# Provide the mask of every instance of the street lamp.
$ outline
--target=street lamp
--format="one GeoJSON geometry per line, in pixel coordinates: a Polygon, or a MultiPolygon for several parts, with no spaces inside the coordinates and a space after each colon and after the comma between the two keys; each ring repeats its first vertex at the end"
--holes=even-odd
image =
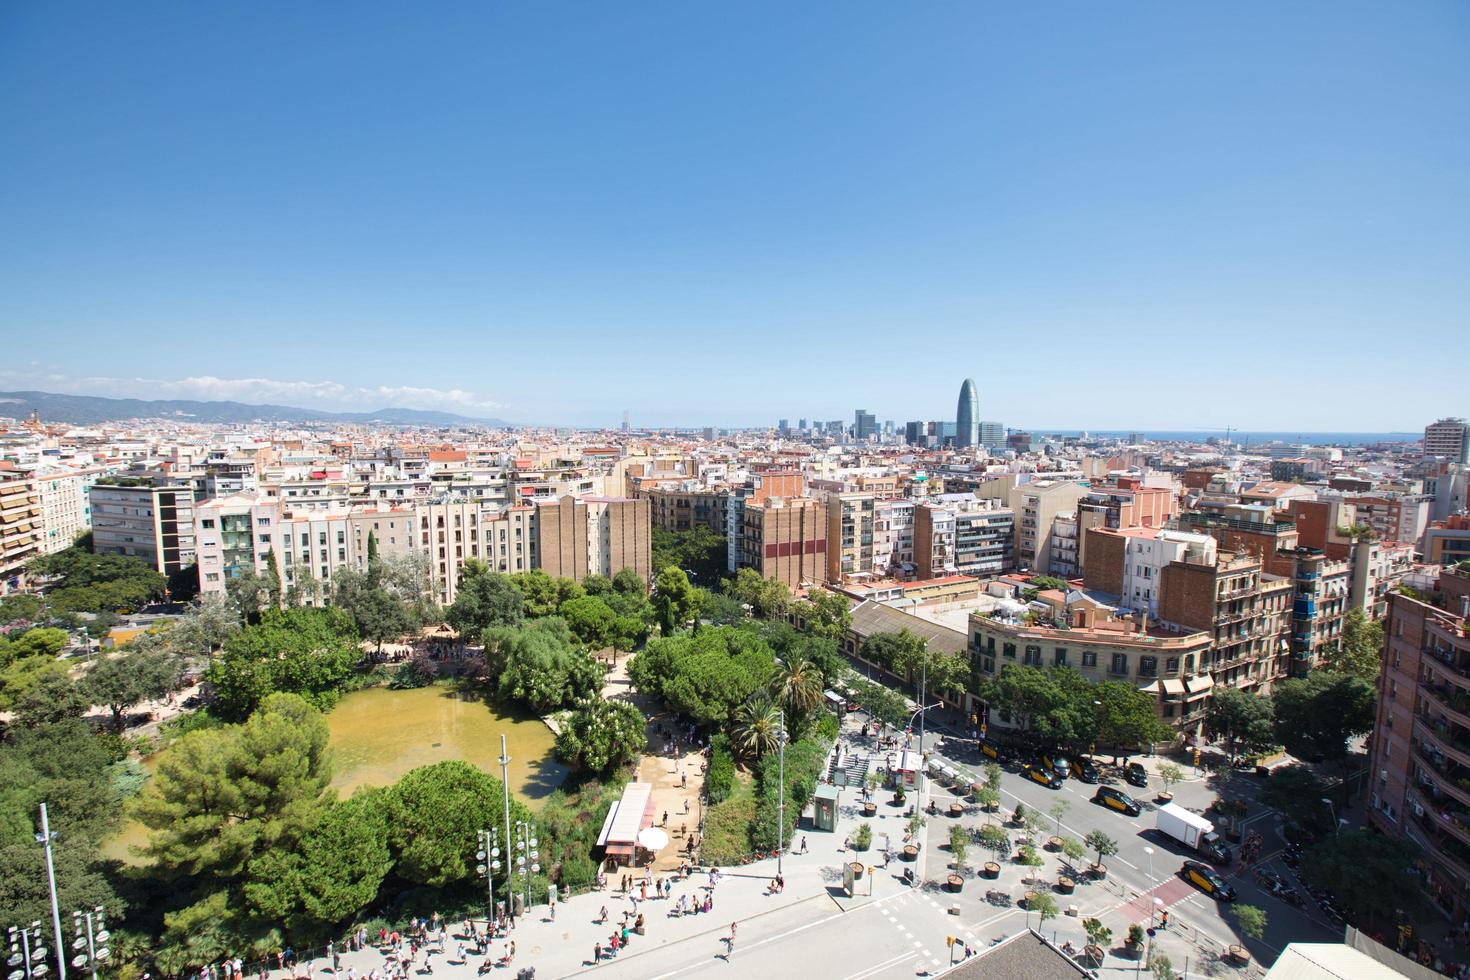
{"type": "Polygon", "coordinates": [[[1330,798],[1324,797],[1320,801],[1328,807],[1333,823],[1333,828],[1335,836],[1340,836],[1340,823],[1346,821],[1340,821],[1336,815],[1334,806],[1330,798]]]}
{"type": "Polygon", "coordinates": [[[50,831],[47,804],[43,802],[39,805],[42,830],[36,836],[36,841],[42,844],[44,848],[55,942],[57,950],[57,966],[59,980],[66,980],[66,967],[64,947],[56,889],[52,848],[52,841],[55,835],[50,831]]]}
{"type": "Polygon", "coordinates": [[[512,841],[508,781],[508,767],[511,760],[507,752],[506,734],[501,734],[501,753],[498,760],[502,768],[502,780],[504,800],[504,816],[507,865],[507,909],[510,925],[513,929],[515,922],[515,913],[513,897],[513,887],[511,887],[512,866],[510,862],[512,841]]]}
{"type": "Polygon", "coordinates": [[[784,830],[784,751],[789,739],[784,720],[784,708],[780,713],[780,726],[776,734],[778,749],[778,847],[777,853],[778,867],[778,877],[783,874],[784,830]]]}
{"type": "Polygon", "coordinates": [[[479,846],[476,856],[478,862],[476,870],[487,879],[487,918],[492,927],[495,917],[495,903],[493,895],[493,874],[501,869],[499,839],[498,830],[493,828],[489,830],[477,830],[479,846]]]}
{"type": "MultiPolygon", "coordinates": [[[[49,969],[45,961],[48,951],[44,946],[40,920],[36,920],[27,926],[17,928],[13,926],[8,928],[9,954],[5,964],[11,969],[7,976],[8,980],[38,980],[46,975],[49,969]]],[[[64,958],[64,952],[59,954],[64,958]]]]}
{"type": "Polygon", "coordinates": [[[74,930],[73,949],[78,951],[71,962],[78,969],[90,968],[92,980],[96,980],[98,964],[110,957],[110,949],[105,945],[111,936],[105,926],[103,906],[98,906],[88,912],[76,911],[72,912],[74,930]]]}
{"type": "Polygon", "coordinates": [[[540,871],[539,858],[539,844],[534,825],[531,821],[516,821],[515,860],[512,872],[519,871],[523,873],[525,878],[524,892],[525,906],[528,910],[531,903],[531,876],[540,871]]]}
{"type": "Polygon", "coordinates": [[[1154,876],[1153,867],[1153,859],[1154,849],[1150,846],[1145,846],[1144,851],[1149,860],[1149,878],[1151,882],[1154,876]]]}

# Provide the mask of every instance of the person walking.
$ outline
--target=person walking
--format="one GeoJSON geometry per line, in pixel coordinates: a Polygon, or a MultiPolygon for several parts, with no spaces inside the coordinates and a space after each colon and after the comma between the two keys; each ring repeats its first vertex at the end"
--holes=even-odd
{"type": "Polygon", "coordinates": [[[600,941],[594,944],[594,964],[600,963],[602,956],[602,946],[600,941]]]}

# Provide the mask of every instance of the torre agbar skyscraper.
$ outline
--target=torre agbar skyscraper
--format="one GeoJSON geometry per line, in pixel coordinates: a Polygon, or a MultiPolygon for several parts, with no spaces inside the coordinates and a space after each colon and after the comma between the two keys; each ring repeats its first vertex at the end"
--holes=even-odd
{"type": "Polygon", "coordinates": [[[975,447],[979,441],[976,385],[973,379],[966,379],[963,383],[959,395],[957,409],[955,447],[960,448],[975,447]]]}

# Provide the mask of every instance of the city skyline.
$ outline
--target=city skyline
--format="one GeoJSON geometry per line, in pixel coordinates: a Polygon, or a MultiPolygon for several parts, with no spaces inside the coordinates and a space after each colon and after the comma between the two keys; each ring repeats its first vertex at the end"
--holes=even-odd
{"type": "Polygon", "coordinates": [[[349,17],[290,6],[158,12],[98,5],[85,17],[44,5],[9,10],[0,47],[0,119],[13,149],[0,164],[0,334],[11,352],[0,387],[147,397],[231,398],[353,411],[395,405],[572,425],[615,424],[624,408],[643,425],[752,425],[803,412],[845,419],[858,404],[891,419],[950,417],[956,380],[975,377],[984,418],[1025,403],[1032,427],[1408,430],[1462,407],[1443,403],[1467,344],[1470,185],[1468,12],[1458,4],[1394,8],[1320,3],[1231,9],[934,10],[919,18],[878,4],[643,12],[463,6],[426,19],[368,3],[349,17]],[[808,369],[798,400],[715,353],[757,347],[808,369]],[[1110,396],[1146,359],[1151,365],[1139,404],[1110,396]],[[1384,339],[1405,332],[1434,340],[1438,356],[1384,339]]]}

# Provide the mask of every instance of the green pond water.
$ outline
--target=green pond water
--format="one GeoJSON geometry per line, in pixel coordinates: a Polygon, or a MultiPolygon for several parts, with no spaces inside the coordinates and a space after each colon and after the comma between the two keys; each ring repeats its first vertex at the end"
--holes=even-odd
{"type": "MultiPolygon", "coordinates": [[[[505,734],[510,758],[509,781],[512,792],[533,806],[561,785],[568,771],[554,757],[554,735],[537,717],[500,714],[480,700],[461,700],[446,686],[432,686],[410,690],[370,689],[348,693],[327,716],[335,774],[332,785],[343,798],[359,787],[390,785],[411,769],[447,760],[464,760],[499,777],[500,735],[505,734]]],[[[104,856],[137,864],[129,849],[147,842],[147,829],[135,821],[129,821],[101,847],[104,856]]],[[[155,756],[143,761],[151,772],[155,756]]]]}

